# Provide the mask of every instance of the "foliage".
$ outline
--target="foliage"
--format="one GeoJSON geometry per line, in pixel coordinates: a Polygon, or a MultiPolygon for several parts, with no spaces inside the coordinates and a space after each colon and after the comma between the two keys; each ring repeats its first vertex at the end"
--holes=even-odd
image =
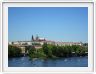
{"type": "Polygon", "coordinates": [[[36,58],[37,54],[36,56],[36,50],[34,46],[29,46],[28,49],[29,47],[28,53],[29,57],[36,58]]]}
{"type": "MultiPolygon", "coordinates": [[[[80,45],[65,46],[60,46],[56,45],[58,46],[55,45],[44,43],[42,46],[42,48],[36,49],[35,46],[41,46],[39,43],[36,43],[30,46],[26,46],[25,48],[25,52],[28,52],[28,56],[31,58],[60,58],[65,57],[80,56],[84,56],[88,55],[87,51],[88,53],[88,43],[86,43],[80,46],[80,45]]],[[[8,57],[20,57],[22,55],[21,50],[21,49],[15,46],[9,45],[8,46],[8,57]]]]}
{"type": "Polygon", "coordinates": [[[69,46],[57,46],[59,45],[55,46],[57,45],[53,45],[45,43],[44,43],[42,47],[43,48],[37,49],[31,47],[30,51],[29,49],[29,54],[31,55],[28,55],[32,57],[30,58],[35,58],[33,57],[38,58],[55,58],[66,57],[79,56],[86,56],[87,55],[86,52],[88,52],[88,47],[84,46],[75,45],[69,46]]]}
{"type": "Polygon", "coordinates": [[[36,50],[34,46],[29,46],[25,48],[27,49],[25,50],[28,50],[28,55],[31,59],[34,58],[45,58],[46,56],[44,53],[42,48],[38,50],[37,48],[36,50]]]}
{"type": "Polygon", "coordinates": [[[15,46],[8,45],[8,57],[20,57],[21,55],[21,49],[15,46]]]}

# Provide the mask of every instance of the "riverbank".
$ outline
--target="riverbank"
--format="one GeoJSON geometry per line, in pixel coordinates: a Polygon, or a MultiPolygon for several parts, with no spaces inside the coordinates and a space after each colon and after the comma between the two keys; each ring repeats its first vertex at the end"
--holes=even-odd
{"type": "Polygon", "coordinates": [[[69,46],[57,46],[44,43],[41,49],[37,49],[33,46],[29,47],[26,48],[29,49],[28,53],[29,51],[28,56],[31,58],[45,58],[43,59],[48,58],[54,58],[52,59],[57,58],[61,58],[74,57],[75,56],[76,57],[83,56],[87,56],[88,55],[87,51],[88,53],[88,47],[84,46],[75,45],[69,46]]]}
{"type": "Polygon", "coordinates": [[[30,45],[32,46],[27,46],[25,47],[25,51],[26,52],[22,53],[20,48],[18,47],[9,45],[8,48],[8,58],[17,57],[22,57],[22,54],[26,55],[24,54],[26,54],[31,58],[29,59],[36,58],[40,58],[45,59],[50,58],[54,59],[55,58],[61,58],[74,57],[87,56],[88,55],[87,51],[88,53],[88,46],[81,45],[83,46],[78,45],[66,46],[58,46],[45,43],[41,46],[43,47],[38,49],[35,48],[36,44],[35,46],[30,45]]]}

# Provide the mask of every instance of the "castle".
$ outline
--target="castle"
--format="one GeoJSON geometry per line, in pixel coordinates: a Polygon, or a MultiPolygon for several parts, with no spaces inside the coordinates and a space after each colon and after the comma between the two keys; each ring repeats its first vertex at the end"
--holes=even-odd
{"type": "Polygon", "coordinates": [[[81,47],[82,43],[80,42],[59,42],[48,40],[44,39],[46,38],[41,38],[37,35],[35,38],[32,34],[32,37],[30,41],[20,41],[8,42],[8,45],[16,46],[20,48],[21,48],[23,54],[24,52],[25,54],[25,48],[26,46],[30,46],[34,45],[36,49],[39,49],[43,47],[41,46],[45,43],[54,45],[58,46],[56,45],[61,46],[67,46],[65,45],[69,46],[76,45],[80,45],[81,47]]]}
{"type": "Polygon", "coordinates": [[[80,45],[81,47],[82,43],[83,42],[55,42],[57,41],[46,40],[45,38],[41,38],[37,35],[35,38],[32,34],[32,37],[30,41],[20,41],[10,42],[7,44],[12,45],[31,45],[35,44],[39,45],[37,44],[43,45],[44,43],[56,45],[63,46],[67,45],[71,46],[74,45],[80,45]]]}

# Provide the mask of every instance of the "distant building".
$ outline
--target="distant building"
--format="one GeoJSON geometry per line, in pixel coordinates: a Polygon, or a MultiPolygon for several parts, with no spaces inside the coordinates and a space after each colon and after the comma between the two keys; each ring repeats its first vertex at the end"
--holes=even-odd
{"type": "Polygon", "coordinates": [[[12,45],[31,45],[38,44],[43,45],[44,43],[56,45],[63,46],[69,45],[68,46],[76,45],[80,45],[81,47],[82,43],[83,42],[59,42],[47,40],[44,38],[39,38],[38,34],[34,39],[34,36],[32,34],[32,39],[29,41],[20,41],[10,42],[7,44],[12,45]]]}
{"type": "Polygon", "coordinates": [[[25,47],[28,46],[33,46],[34,45],[36,49],[39,49],[43,47],[41,46],[45,43],[53,45],[54,45],[58,46],[56,45],[61,46],[67,46],[65,45],[69,46],[76,45],[81,45],[79,46],[83,45],[82,42],[59,42],[48,40],[47,40],[44,38],[39,38],[38,34],[35,38],[32,34],[31,40],[29,41],[20,41],[8,42],[8,45],[16,46],[20,48],[21,48],[23,54],[24,52],[25,54],[25,47]]]}
{"type": "Polygon", "coordinates": [[[81,47],[82,43],[80,42],[55,42],[55,45],[63,46],[67,46],[65,45],[69,46],[76,45],[80,45],[81,47]]]}

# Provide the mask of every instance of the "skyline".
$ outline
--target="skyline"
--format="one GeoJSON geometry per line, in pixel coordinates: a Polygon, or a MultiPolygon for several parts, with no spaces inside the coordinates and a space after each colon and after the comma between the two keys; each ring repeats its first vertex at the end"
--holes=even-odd
{"type": "Polygon", "coordinates": [[[38,36],[43,37],[46,39],[51,40],[57,41],[74,42],[88,42],[88,8],[86,7],[9,7],[8,10],[8,40],[11,41],[18,41],[27,40],[31,40],[32,35],[35,35],[35,37],[38,33],[38,36]]]}

